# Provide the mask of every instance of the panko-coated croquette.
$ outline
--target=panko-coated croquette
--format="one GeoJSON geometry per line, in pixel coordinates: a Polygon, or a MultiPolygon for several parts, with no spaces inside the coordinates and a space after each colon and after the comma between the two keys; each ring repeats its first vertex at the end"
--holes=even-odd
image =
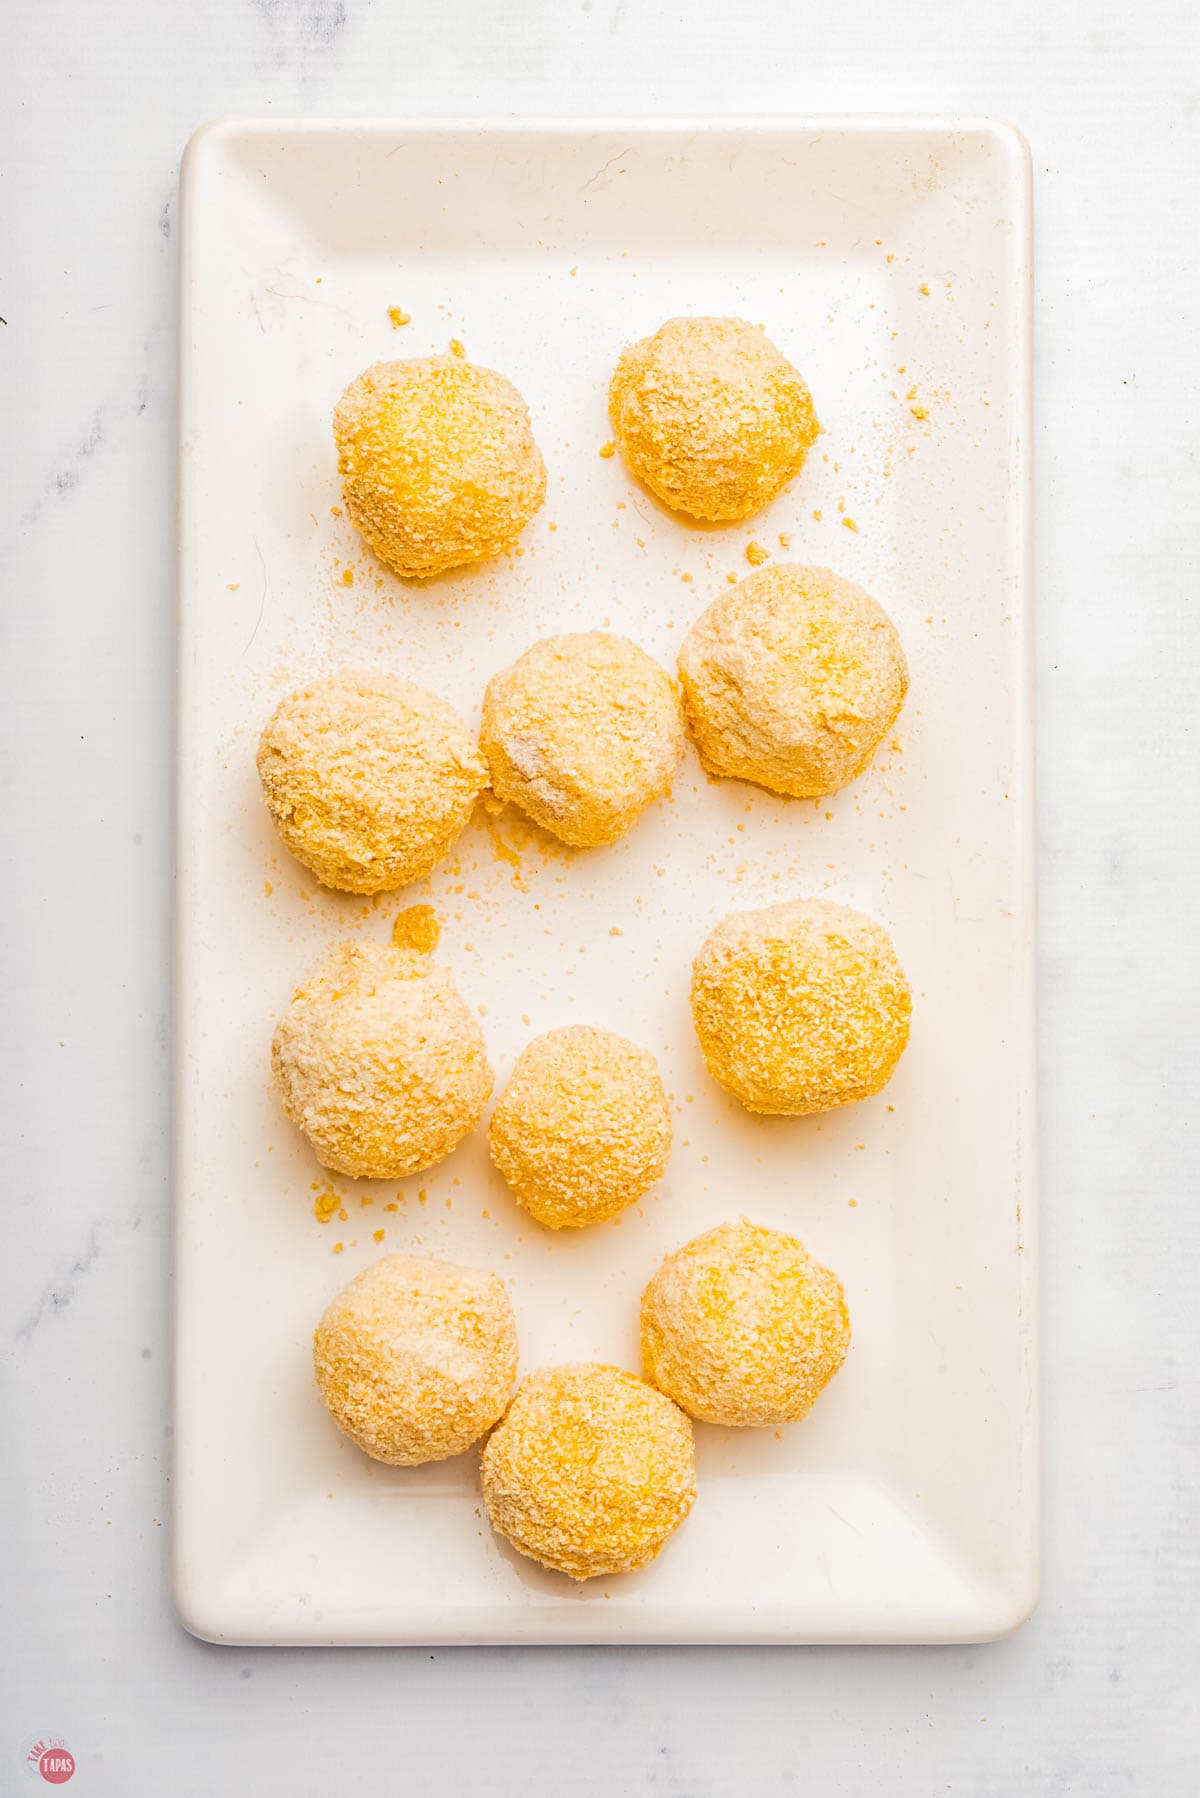
{"type": "Polygon", "coordinates": [[[649,1052],[611,1032],[583,1026],[552,1030],[525,1047],[492,1117],[488,1135],[492,1159],[522,1205],[540,1222],[552,1228],[585,1225],[610,1218],[644,1195],[665,1170],[671,1143],[670,1113],[655,1061],[649,1052]]]}
{"type": "Polygon", "coordinates": [[[313,1334],[314,1369],[321,1394],[338,1427],[372,1458],[394,1465],[411,1466],[456,1455],[478,1440],[503,1412],[516,1375],[518,1348],[513,1312],[503,1284],[496,1275],[435,1260],[396,1255],[384,1258],[356,1276],[328,1305],[313,1334]]]}
{"type": "Polygon", "coordinates": [[[713,930],[694,961],[691,995],[693,1017],[704,1059],[712,1076],[754,1113],[803,1114],[824,1111],[874,1095],[886,1084],[908,1040],[911,992],[888,935],[875,921],[851,908],[821,900],[798,900],[731,915],[713,930]]]}
{"type": "Polygon", "coordinates": [[[298,688],[281,701],[265,727],[258,747],[257,766],[268,808],[287,848],[327,886],[364,895],[394,889],[426,874],[457,840],[487,779],[486,768],[461,719],[445,701],[415,684],[391,674],[344,671],[298,688]]]}
{"type": "Polygon", "coordinates": [[[683,747],[682,719],[675,687],[661,667],[639,647],[623,638],[595,631],[540,640],[488,683],[483,704],[481,744],[497,797],[518,804],[534,822],[575,847],[596,846],[613,842],[633,824],[648,804],[667,790],[683,747]]]}
{"type": "Polygon", "coordinates": [[[689,1418],[669,1399],[630,1373],[603,1364],[546,1367],[525,1378],[482,1453],[482,1484],[491,1524],[524,1555],[578,1580],[635,1570],[648,1564],[687,1515],[695,1497],[693,1433],[689,1418]]]}
{"type": "Polygon", "coordinates": [[[349,385],[334,411],[334,429],[346,511],[379,560],[403,577],[426,577],[497,555],[511,547],[545,498],[546,469],[532,434],[527,406],[518,390],[500,374],[452,355],[377,363],[349,385]]]}
{"type": "Polygon", "coordinates": [[[339,942],[317,973],[298,988],[275,1032],[271,1052],[273,1074],[287,1115],[307,1135],[322,1166],[354,1177],[400,1178],[440,1162],[477,1122],[492,1088],[492,1075],[479,1026],[454,986],[450,973],[430,955],[368,940],[339,942]]]}
{"type": "Polygon", "coordinates": [[[738,318],[684,317],[669,319],[656,333],[623,350],[610,385],[609,408],[614,431],[628,466],[667,506],[703,521],[731,521],[747,518],[769,503],[801,468],[820,429],[807,386],[795,369],[759,327],[738,318]]]}
{"type": "Polygon", "coordinates": [[[703,763],[711,773],[745,779],[782,794],[808,798],[833,793],[861,773],[900,710],[908,685],[907,663],[896,631],[886,612],[863,589],[823,568],[784,564],[763,568],[717,598],[693,625],[682,646],[679,668],[685,714],[703,763]]]}
{"type": "Polygon", "coordinates": [[[850,1342],[849,1320],[840,1280],[810,1257],[796,1238],[743,1221],[710,1230],[667,1257],[642,1294],[641,1333],[645,1376],[694,1418],[716,1424],[742,1426],[777,1425],[802,1420],[843,1362],[850,1342]]]}

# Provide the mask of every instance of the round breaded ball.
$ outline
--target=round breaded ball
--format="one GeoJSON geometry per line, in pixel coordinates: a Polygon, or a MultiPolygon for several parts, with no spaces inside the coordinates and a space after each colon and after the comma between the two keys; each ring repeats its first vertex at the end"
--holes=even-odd
{"type": "Polygon", "coordinates": [[[714,601],[692,627],[681,648],[679,668],[685,714],[705,768],[711,773],[748,780],[781,794],[811,798],[835,792],[862,772],[899,713],[908,685],[907,663],[896,630],[883,608],[863,589],[823,568],[784,564],[761,569],[714,601]]]}
{"type": "Polygon", "coordinates": [[[689,1512],[695,1496],[693,1433],[690,1421],[672,1401],[630,1373],[604,1364],[580,1364],[544,1368],[525,1378],[482,1453],[482,1487],[492,1527],[524,1555],[578,1580],[635,1570],[648,1564],[689,1512]]]}
{"type": "Polygon", "coordinates": [[[585,1225],[611,1218],[641,1197],[663,1174],[670,1151],[671,1127],[666,1097],[653,1055],[624,1038],[604,1030],[581,1026],[554,1030],[533,1040],[522,1052],[489,1126],[489,1145],[493,1161],[522,1205],[541,1223],[555,1229],[585,1225]]]}
{"type": "Polygon", "coordinates": [[[493,1084],[481,1031],[446,970],[432,956],[371,941],[338,943],[317,973],[297,989],[274,1034],[271,1057],[274,1077],[287,1115],[306,1134],[322,1166],[357,1178],[402,1178],[442,1160],[478,1121],[493,1084]]]}
{"type": "Polygon", "coordinates": [[[361,1272],[330,1301],[313,1334],[314,1367],[321,1396],[339,1428],[374,1460],[409,1467],[459,1454],[479,1439],[504,1411],[517,1372],[518,1348],[514,1316],[504,1285],[496,1275],[435,1260],[393,1254],[361,1272]]]}
{"type": "Polygon", "coordinates": [[[665,505],[701,521],[731,521],[747,518],[767,505],[800,470],[820,430],[808,389],[798,372],[759,327],[734,317],[681,317],[668,320],[656,333],[623,350],[611,382],[609,404],[613,430],[629,468],[665,505]]]}
{"type": "Polygon", "coordinates": [[[633,642],[600,631],[541,639],[487,685],[483,706],[481,744],[497,797],[516,803],[534,822],[575,847],[609,844],[625,832],[653,799],[667,791],[683,747],[682,719],[675,687],[661,667],[633,642]]]}
{"type": "Polygon", "coordinates": [[[848,907],[821,900],[798,900],[731,915],[711,933],[694,961],[691,994],[693,1017],[704,1059],[712,1076],[754,1113],[803,1114],[826,1111],[871,1096],[885,1086],[908,1040],[911,1003],[909,986],[887,933],[872,919],[848,907]]]}
{"type": "Polygon", "coordinates": [[[644,1291],[640,1313],[644,1375],[695,1419],[723,1425],[750,1426],[778,1425],[802,1420],[844,1361],[850,1341],[850,1326],[841,1283],[834,1274],[811,1258],[795,1237],[743,1221],[707,1231],[667,1258],[644,1291]]]}
{"type": "Polygon", "coordinates": [[[444,700],[411,682],[389,674],[344,671],[298,688],[279,703],[261,735],[256,762],[268,808],[287,848],[327,886],[361,895],[394,889],[427,874],[458,838],[487,779],[486,768],[462,721],[444,700]]]}
{"type": "Polygon", "coordinates": [[[380,561],[403,577],[425,577],[494,556],[512,547],[545,498],[546,473],[522,395],[504,376],[452,355],[377,363],[350,384],[335,408],[334,428],[345,506],[352,521],[380,561]]]}

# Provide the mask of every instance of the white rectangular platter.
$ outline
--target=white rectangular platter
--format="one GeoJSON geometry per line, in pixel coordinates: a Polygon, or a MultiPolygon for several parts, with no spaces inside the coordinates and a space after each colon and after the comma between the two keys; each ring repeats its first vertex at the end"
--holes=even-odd
{"type": "Polygon", "coordinates": [[[1037,1587],[1033,814],[1030,643],[1030,214],[1028,158],[1017,134],[984,121],[939,119],[634,123],[257,120],[209,126],[189,146],[182,184],[174,1549],[177,1605],[188,1628],[215,1641],[257,1643],[956,1641],[1003,1634],[1030,1612],[1037,1587]],[[870,588],[898,623],[913,681],[893,738],[859,782],[817,805],[705,779],[690,747],[672,794],[611,849],[571,854],[481,807],[455,851],[427,880],[376,905],[324,890],[281,849],[257,792],[255,738],[277,698],[306,676],[341,665],[393,668],[442,693],[474,724],[485,680],[542,634],[604,626],[633,638],[671,667],[691,620],[746,562],[752,539],[775,557],[826,564],[870,588]],[[847,1364],[805,1423],[776,1434],[697,1427],[699,1497],[690,1519],[646,1572],[580,1587],[510,1553],[487,1529],[474,1454],[409,1472],[371,1464],[332,1428],[311,1379],[310,1329],[335,1288],[381,1253],[412,1250],[497,1269],[509,1283],[524,1367],[595,1358],[637,1367],[637,1296],[665,1251],[738,1215],[793,1232],[844,1279],[855,1338],[847,1364]],[[489,1165],[482,1128],[429,1174],[391,1185],[325,1178],[269,1087],[268,1040],[295,984],[340,934],[387,936],[401,906],[435,905],[445,955],[483,1026],[500,1087],[529,1036],[567,1022],[612,1026],[656,1051],[676,1116],[675,1153],[662,1187],[618,1222],[577,1233],[545,1233],[517,1209],[489,1165]],[[802,894],[828,895],[874,913],[890,930],[915,991],[912,1043],[882,1096],[823,1118],[753,1119],[707,1078],[689,1022],[689,961],[724,914],[802,894]],[[379,569],[340,514],[330,412],[347,381],[374,360],[444,351],[453,337],[524,391],[549,471],[548,500],[514,556],[416,588],[379,569]],[[651,502],[605,445],[607,380],[621,346],[678,313],[739,314],[761,323],[809,381],[825,431],[801,476],[751,524],[698,531],[651,502]],[[313,1201],[330,1189],[345,1215],[318,1222],[313,1201]]]}

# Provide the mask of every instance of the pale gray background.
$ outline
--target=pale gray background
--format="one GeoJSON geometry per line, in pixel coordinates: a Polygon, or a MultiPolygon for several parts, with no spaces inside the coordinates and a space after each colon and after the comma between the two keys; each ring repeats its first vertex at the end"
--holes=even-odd
{"type": "Polygon", "coordinates": [[[1196,1012],[1198,526],[1200,37],[1191,3],[754,0],[429,0],[23,0],[6,8],[0,97],[1,643],[3,1121],[8,1445],[1,1466],[5,1660],[0,1676],[0,1794],[30,1789],[20,1752],[37,1731],[60,1732],[79,1758],[72,1792],[113,1795],[308,1794],[820,1794],[1192,1794],[1198,1785],[1180,1730],[1197,1679],[1196,1012]],[[216,114],[270,112],[973,111],[1007,116],[1029,135],[1036,169],[1043,1286],[1046,1496],[1044,1593],[1038,1616],[1012,1641],[978,1650],[247,1652],[201,1646],[176,1626],[166,1594],[165,1428],[175,232],[178,155],[193,127],[216,114]]]}

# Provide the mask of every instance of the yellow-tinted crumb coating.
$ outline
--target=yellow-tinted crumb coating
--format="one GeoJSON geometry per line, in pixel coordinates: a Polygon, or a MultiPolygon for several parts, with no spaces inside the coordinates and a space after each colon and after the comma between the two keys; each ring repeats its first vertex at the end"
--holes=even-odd
{"type": "Polygon", "coordinates": [[[798,900],[731,915],[710,934],[693,964],[691,1003],[697,1034],[710,1074],[754,1113],[801,1114],[825,1111],[870,1096],[885,1086],[908,1040],[911,1005],[910,989],[886,932],[870,918],[850,908],[822,900],[798,900]]]}
{"type": "Polygon", "coordinates": [[[679,668],[685,714],[705,767],[712,773],[749,780],[777,792],[804,798],[832,793],[860,774],[900,711],[909,681],[905,655],[890,617],[863,589],[823,568],[782,564],[762,569],[716,599],[697,620],[682,645],[679,668]]]}
{"type": "Polygon", "coordinates": [[[623,350],[610,385],[610,417],[628,467],[667,505],[702,521],[727,521],[747,518],[769,503],[800,470],[820,430],[808,388],[797,371],[759,327],[737,318],[686,317],[669,319],[655,334],[623,350]]]}
{"type": "Polygon", "coordinates": [[[334,411],[334,431],[347,514],[380,560],[403,577],[424,577],[490,557],[510,548],[544,500],[546,476],[523,397],[505,377],[453,355],[377,363],[349,385],[334,411]]]}
{"type": "Polygon", "coordinates": [[[724,1425],[775,1425],[802,1420],[845,1359],[851,1330],[840,1280],[810,1257],[796,1238],[743,1221],[707,1231],[667,1258],[644,1291],[640,1317],[645,1376],[697,1420],[724,1425]]]}
{"type": "Polygon", "coordinates": [[[518,1351],[515,1323],[505,1287],[497,1275],[433,1260],[397,1255],[384,1258],[358,1275],[328,1305],[313,1334],[314,1369],[322,1397],[339,1427],[371,1457],[395,1465],[414,1465],[459,1454],[477,1440],[503,1412],[516,1375],[518,1351]]]}
{"type": "Polygon", "coordinates": [[[432,956],[369,941],[338,943],[318,972],[298,989],[277,1027],[272,1044],[272,1069],[287,1115],[306,1133],[322,1166],[355,1177],[396,1179],[429,1167],[446,1156],[478,1121],[493,1084],[481,1031],[446,971],[432,956]]]}
{"type": "Polygon", "coordinates": [[[641,1197],[664,1172],[670,1150],[671,1130],[667,1101],[653,1055],[614,1033],[588,1027],[554,1030],[532,1041],[522,1052],[489,1126],[489,1144],[493,1161],[518,1198],[538,1221],[552,1228],[583,1225],[608,1219],[641,1197]]]}
{"type": "Polygon", "coordinates": [[[515,802],[538,824],[574,846],[595,846],[612,842],[630,827],[649,803],[667,790],[683,747],[683,725],[675,686],[660,666],[639,647],[626,639],[595,631],[540,640],[487,685],[483,706],[481,744],[497,797],[515,802]]]}
{"type": "Polygon", "coordinates": [[[460,718],[442,698],[395,675],[345,671],[300,687],[280,702],[261,735],[256,762],[268,808],[287,848],[327,886],[363,894],[394,889],[427,873],[458,838],[487,779],[486,769],[460,718]]]}
{"type": "Polygon", "coordinates": [[[432,905],[416,905],[405,909],[398,913],[393,923],[392,942],[397,948],[413,950],[423,954],[430,954],[435,950],[440,939],[440,926],[436,910],[432,905]]]}
{"type": "Polygon", "coordinates": [[[523,1380],[504,1418],[487,1441],[482,1456],[482,1489],[493,1527],[525,1555],[578,1580],[637,1569],[648,1564],[687,1515],[696,1494],[691,1422],[674,1403],[630,1373],[607,1365],[583,1364],[543,1368],[523,1380]]]}

